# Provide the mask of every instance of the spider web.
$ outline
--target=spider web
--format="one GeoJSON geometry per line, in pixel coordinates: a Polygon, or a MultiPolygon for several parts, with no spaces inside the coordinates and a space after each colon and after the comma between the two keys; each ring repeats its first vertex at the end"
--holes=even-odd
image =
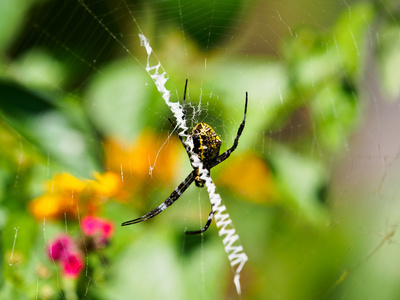
{"type": "MultiPolygon", "coordinates": [[[[396,76],[399,49],[398,5],[393,1],[378,1],[373,5],[366,1],[321,2],[317,1],[203,1],[191,3],[180,1],[158,1],[142,3],[127,1],[36,1],[28,5],[4,4],[8,22],[0,37],[4,82],[16,83],[54,106],[51,113],[21,125],[26,116],[2,104],[2,142],[8,146],[13,139],[13,154],[3,150],[0,219],[4,274],[0,279],[0,297],[48,299],[125,299],[130,297],[144,299],[395,299],[399,296],[398,248],[399,196],[398,184],[400,143],[397,137],[399,100],[396,76]],[[88,267],[79,281],[65,279],[55,261],[47,264],[46,249],[54,236],[61,232],[71,236],[83,235],[79,228],[84,212],[79,210],[78,222],[71,220],[66,213],[62,219],[35,221],[28,209],[30,200],[41,194],[43,182],[64,171],[80,178],[92,178],[92,172],[111,169],[111,162],[104,163],[110,145],[103,137],[113,137],[128,142],[137,141],[143,132],[156,139],[142,141],[153,146],[156,156],[144,156],[146,172],[140,181],[126,165],[122,154],[111,157],[120,166],[118,175],[122,183],[134,179],[135,190],[128,202],[104,201],[102,214],[116,225],[110,246],[92,253],[86,249],[84,261],[88,267]],[[205,122],[213,127],[223,141],[222,152],[231,146],[242,118],[245,92],[250,93],[246,126],[235,152],[209,176],[205,176],[208,192],[190,187],[174,205],[151,221],[129,227],[118,227],[121,222],[137,217],[162,203],[191,170],[186,154],[168,121],[174,114],[180,136],[199,122],[205,122]],[[240,244],[233,254],[246,250],[245,267],[223,250],[230,243],[218,229],[226,229],[222,213],[216,218],[208,231],[197,237],[183,236],[183,230],[204,224],[215,187],[211,201],[229,215],[237,229],[228,233],[232,243],[240,235],[240,244]],[[182,119],[181,104],[185,78],[189,78],[187,123],[182,119]],[[178,158],[168,181],[163,181],[157,172],[167,173],[169,147],[178,158]],[[225,206],[219,206],[221,197],[225,206]]],[[[1,88],[8,93],[9,87],[2,83],[1,88]]]]}

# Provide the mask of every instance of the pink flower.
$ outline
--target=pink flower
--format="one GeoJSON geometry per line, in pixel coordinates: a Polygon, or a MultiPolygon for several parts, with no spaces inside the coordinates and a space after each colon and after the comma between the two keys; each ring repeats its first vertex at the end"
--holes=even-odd
{"type": "Polygon", "coordinates": [[[60,262],[64,276],[74,277],[78,277],[85,264],[74,240],[70,237],[66,235],[61,235],[54,239],[48,246],[48,252],[49,258],[55,261],[60,261],[60,262]]]}
{"type": "Polygon", "coordinates": [[[103,244],[107,243],[109,238],[112,236],[114,228],[113,223],[102,218],[91,216],[85,216],[81,221],[81,227],[84,234],[99,240],[100,243],[103,244]]]}
{"type": "Polygon", "coordinates": [[[48,249],[47,249],[49,258],[59,263],[62,271],[62,275],[75,278],[78,277],[85,266],[84,257],[83,253],[88,254],[95,250],[104,248],[107,244],[109,239],[113,233],[114,227],[111,222],[101,218],[92,216],[86,216],[81,221],[81,225],[82,231],[86,237],[77,239],[74,239],[69,236],[64,234],[57,237],[48,244],[48,249]]]}
{"type": "Polygon", "coordinates": [[[78,277],[80,273],[84,267],[84,262],[81,256],[78,252],[69,252],[69,253],[61,258],[61,264],[63,271],[64,275],[68,276],[69,277],[74,277],[74,278],[78,277]]]}
{"type": "Polygon", "coordinates": [[[57,238],[51,242],[48,246],[48,252],[49,258],[50,258],[56,261],[67,254],[72,246],[73,242],[71,238],[70,237],[66,235],[62,235],[57,238]]]}

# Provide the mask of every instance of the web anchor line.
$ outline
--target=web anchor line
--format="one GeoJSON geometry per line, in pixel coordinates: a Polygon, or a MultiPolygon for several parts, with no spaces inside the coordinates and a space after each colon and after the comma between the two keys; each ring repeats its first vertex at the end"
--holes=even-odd
{"type": "Polygon", "coordinates": [[[231,266],[235,273],[234,282],[238,294],[241,295],[240,274],[248,258],[239,241],[239,237],[234,228],[231,218],[226,210],[226,206],[222,204],[222,200],[220,196],[216,191],[216,187],[203,164],[193,151],[194,146],[193,141],[187,133],[188,128],[185,121],[182,106],[177,102],[170,102],[170,92],[165,85],[168,79],[167,75],[159,60],[151,48],[149,40],[143,34],[139,34],[139,38],[142,46],[146,49],[147,57],[146,70],[155,83],[157,90],[161,93],[162,97],[176,118],[179,136],[184,137],[183,143],[190,149],[192,166],[199,169],[200,178],[205,181],[211,204],[215,213],[214,217],[218,231],[219,236],[224,238],[222,241],[231,266]],[[158,64],[150,65],[150,59],[153,56],[158,64]]]}

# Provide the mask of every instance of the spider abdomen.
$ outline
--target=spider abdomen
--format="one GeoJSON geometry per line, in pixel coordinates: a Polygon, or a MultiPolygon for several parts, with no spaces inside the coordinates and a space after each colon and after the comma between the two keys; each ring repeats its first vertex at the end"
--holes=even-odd
{"type": "Polygon", "coordinates": [[[195,126],[190,135],[193,139],[194,147],[193,151],[198,155],[201,161],[207,165],[207,163],[217,157],[219,154],[222,141],[212,128],[208,124],[204,123],[200,123],[195,126]]]}
{"type": "MultiPolygon", "coordinates": [[[[194,145],[193,152],[197,154],[203,163],[205,168],[209,169],[210,162],[219,155],[221,145],[222,141],[212,128],[208,124],[204,123],[198,123],[194,128],[190,134],[194,145]]],[[[195,181],[196,186],[200,187],[204,187],[206,181],[200,179],[200,175],[197,169],[197,175],[195,181]]]]}

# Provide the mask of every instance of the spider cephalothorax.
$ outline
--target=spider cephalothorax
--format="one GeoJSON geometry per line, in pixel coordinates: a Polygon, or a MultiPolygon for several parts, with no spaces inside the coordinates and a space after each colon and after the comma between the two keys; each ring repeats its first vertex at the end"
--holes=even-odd
{"type": "MultiPolygon", "coordinates": [[[[180,135],[178,135],[190,159],[192,152],[197,155],[208,172],[208,177],[210,174],[210,169],[227,159],[236,148],[240,137],[244,128],[245,124],[247,109],[248,95],[246,91],[244,115],[241,125],[240,125],[232,147],[227,150],[223,153],[219,154],[222,141],[212,128],[208,124],[202,123],[197,124],[189,135],[193,142],[193,149],[190,149],[185,143],[180,135]]],[[[199,169],[192,165],[193,169],[194,169],[186,178],[171,194],[161,205],[144,215],[138,218],[122,223],[122,226],[134,224],[153,218],[175,202],[190,185],[194,180],[197,187],[204,187],[205,183],[204,179],[200,179],[199,169]]],[[[206,231],[211,223],[214,213],[213,208],[212,208],[205,226],[201,230],[195,231],[186,231],[185,234],[197,234],[206,231]]],[[[186,111],[185,107],[186,101],[186,93],[188,80],[186,80],[183,102],[182,106],[183,116],[185,119],[186,111]]],[[[171,124],[175,127],[172,121],[170,120],[171,124]]]]}

